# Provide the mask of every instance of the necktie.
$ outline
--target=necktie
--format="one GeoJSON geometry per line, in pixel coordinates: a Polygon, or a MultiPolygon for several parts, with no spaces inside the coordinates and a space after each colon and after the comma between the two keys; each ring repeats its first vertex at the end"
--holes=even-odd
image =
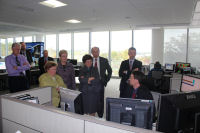
{"type": "Polygon", "coordinates": [[[133,61],[131,60],[130,59],[129,65],[129,69],[132,70],[132,65],[133,61]]]}
{"type": "Polygon", "coordinates": [[[98,68],[97,65],[97,59],[95,57],[95,65],[93,65],[97,68],[98,68]]]}
{"type": "Polygon", "coordinates": [[[136,97],[136,91],[134,89],[132,96],[133,99],[137,98],[136,97]]]}
{"type": "Polygon", "coordinates": [[[20,60],[19,62],[17,55],[16,58],[16,62],[17,66],[20,66],[20,60]]]}
{"type": "Polygon", "coordinates": [[[44,58],[44,64],[48,63],[47,62],[47,58],[44,58]]]}
{"type": "MultiPolygon", "coordinates": [[[[20,66],[20,60],[19,62],[17,55],[16,58],[16,62],[17,66],[20,66]]],[[[19,73],[21,74],[19,75],[24,76],[24,73],[22,72],[19,73]]]]}

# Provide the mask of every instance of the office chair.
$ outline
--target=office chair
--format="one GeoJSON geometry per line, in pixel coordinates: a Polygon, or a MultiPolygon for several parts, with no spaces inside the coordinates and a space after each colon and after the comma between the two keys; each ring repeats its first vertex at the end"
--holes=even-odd
{"type": "Polygon", "coordinates": [[[152,77],[154,80],[154,85],[156,88],[157,89],[161,86],[162,82],[163,71],[152,71],[152,77]]]}

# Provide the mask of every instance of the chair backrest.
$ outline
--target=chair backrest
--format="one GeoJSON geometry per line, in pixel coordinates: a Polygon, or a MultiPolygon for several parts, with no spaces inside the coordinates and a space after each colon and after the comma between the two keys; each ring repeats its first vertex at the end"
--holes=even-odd
{"type": "Polygon", "coordinates": [[[157,79],[162,79],[163,71],[152,71],[152,78],[157,79]]]}

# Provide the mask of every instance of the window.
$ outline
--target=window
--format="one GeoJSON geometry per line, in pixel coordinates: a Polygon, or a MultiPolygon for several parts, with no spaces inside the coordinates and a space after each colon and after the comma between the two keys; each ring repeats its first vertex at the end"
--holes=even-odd
{"type": "Polygon", "coordinates": [[[74,59],[76,59],[79,61],[77,62],[82,62],[82,57],[86,54],[88,54],[89,50],[89,34],[88,32],[84,32],[82,33],[74,33],[74,59]]]}
{"type": "Polygon", "coordinates": [[[70,60],[71,56],[71,33],[67,33],[69,34],[59,34],[59,51],[64,49],[67,50],[68,54],[68,57],[70,60]]]}
{"type": "Polygon", "coordinates": [[[15,40],[15,42],[19,43],[22,42],[22,37],[16,37],[15,40]]]}
{"type": "Polygon", "coordinates": [[[111,65],[113,72],[112,76],[118,76],[118,73],[120,65],[122,61],[128,59],[128,50],[132,45],[132,31],[112,31],[111,38],[111,61],[112,59],[111,65]]]}
{"type": "Polygon", "coordinates": [[[103,32],[92,32],[91,39],[91,48],[95,46],[98,47],[99,47],[100,51],[100,56],[107,58],[108,58],[109,46],[109,32],[107,31],[103,32]]]}
{"type": "Polygon", "coordinates": [[[24,42],[32,42],[32,36],[25,36],[24,38],[24,42]]]}
{"type": "Polygon", "coordinates": [[[134,47],[135,47],[137,52],[136,55],[136,59],[140,60],[141,62],[142,60],[143,65],[149,65],[151,60],[151,53],[152,37],[152,30],[134,30],[134,47]]]}
{"type": "Polygon", "coordinates": [[[48,51],[48,55],[51,57],[56,58],[56,34],[51,34],[53,35],[46,35],[46,48],[48,51]]]}
{"type": "Polygon", "coordinates": [[[4,58],[6,55],[6,39],[2,39],[0,40],[1,44],[1,55],[0,56],[4,58]]]}
{"type": "Polygon", "coordinates": [[[189,29],[189,37],[188,52],[188,62],[192,64],[190,65],[193,67],[199,67],[200,65],[199,59],[200,55],[200,44],[199,46],[200,42],[200,28],[193,28],[189,29]]]}
{"type": "Polygon", "coordinates": [[[12,49],[11,49],[13,42],[13,38],[9,38],[7,39],[8,41],[8,54],[9,56],[12,52],[12,49]]]}
{"type": "Polygon", "coordinates": [[[174,64],[176,62],[186,62],[186,52],[187,46],[187,29],[165,29],[164,32],[164,63],[170,63],[174,64]]]}

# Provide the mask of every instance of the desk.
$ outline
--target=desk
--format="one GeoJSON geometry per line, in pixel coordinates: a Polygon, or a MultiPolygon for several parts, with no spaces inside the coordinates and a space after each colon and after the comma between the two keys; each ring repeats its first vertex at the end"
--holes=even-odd
{"type": "Polygon", "coordinates": [[[40,69],[31,69],[30,72],[30,84],[32,85],[39,84],[38,77],[39,79],[40,73],[40,69]]]}
{"type": "Polygon", "coordinates": [[[8,73],[6,72],[4,73],[0,73],[0,90],[3,90],[8,89],[8,73]]]}

